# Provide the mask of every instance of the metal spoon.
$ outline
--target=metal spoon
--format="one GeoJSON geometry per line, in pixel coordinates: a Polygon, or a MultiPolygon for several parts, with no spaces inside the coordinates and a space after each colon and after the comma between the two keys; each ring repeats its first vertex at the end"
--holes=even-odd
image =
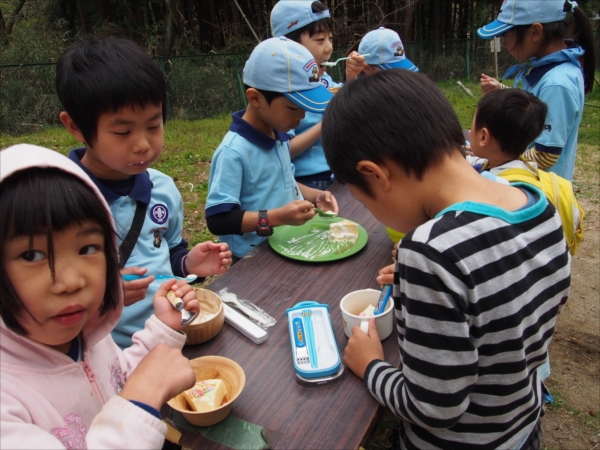
{"type": "MultiPolygon", "coordinates": [[[[159,280],[174,279],[181,280],[181,279],[185,280],[190,283],[196,280],[198,276],[194,274],[190,274],[184,278],[173,275],[155,275],[155,279],[159,280]]],[[[126,281],[131,281],[147,277],[150,275],[123,274],[122,279],[126,281]]]]}
{"type": "Polygon", "coordinates": [[[324,211],[321,209],[317,207],[314,208],[314,209],[317,214],[321,217],[326,218],[333,218],[338,216],[338,214],[332,211],[324,211]]]}
{"type": "Polygon", "coordinates": [[[173,291],[169,291],[167,294],[167,298],[174,308],[180,311],[182,317],[181,322],[181,326],[185,326],[191,323],[195,318],[196,314],[191,312],[184,309],[184,303],[181,298],[177,297],[173,291]]]}
{"type": "MultiPolygon", "coordinates": [[[[327,67],[334,67],[340,62],[346,60],[351,59],[350,55],[349,57],[346,57],[340,58],[334,62],[324,61],[326,62],[321,62],[320,65],[327,67]]],[[[359,55],[362,56],[368,56],[371,54],[365,54],[363,55],[359,55]]]]}

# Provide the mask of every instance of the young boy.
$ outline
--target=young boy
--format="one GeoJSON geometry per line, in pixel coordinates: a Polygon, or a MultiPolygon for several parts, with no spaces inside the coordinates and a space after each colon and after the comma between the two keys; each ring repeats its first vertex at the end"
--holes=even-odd
{"type": "Polygon", "coordinates": [[[246,86],[247,109],[233,114],[233,122],[227,134],[213,156],[206,207],[207,224],[211,232],[218,235],[222,242],[227,242],[235,258],[241,258],[273,232],[272,227],[285,224],[301,225],[314,216],[314,204],[325,210],[337,211],[337,203],[332,194],[307,187],[296,183],[290,158],[288,131],[298,126],[305,114],[305,110],[322,113],[332,95],[320,82],[312,82],[312,69],[318,65],[307,49],[293,41],[281,37],[264,40],[254,49],[244,68],[243,79],[246,86]]]}
{"type": "Polygon", "coordinates": [[[525,184],[505,185],[484,178],[471,168],[459,150],[464,141],[461,127],[450,103],[429,79],[409,71],[391,69],[355,80],[335,95],[323,118],[323,141],[327,159],[337,179],[386,226],[407,233],[399,245],[395,264],[384,269],[378,281],[392,284],[402,365],[399,369],[383,361],[384,356],[374,320],[370,321],[368,335],[355,326],[343,359],[349,369],[364,380],[372,395],[401,419],[401,448],[530,448],[540,436],[541,391],[536,368],[547,360],[547,350],[561,301],[568,296],[570,281],[570,260],[558,215],[540,190],[525,184]]]}
{"type": "Polygon", "coordinates": [[[362,68],[363,72],[368,75],[383,70],[394,68],[404,69],[418,73],[419,69],[405,56],[405,50],[399,35],[393,30],[382,27],[367,33],[362,39],[358,48],[358,53],[365,56],[365,63],[362,68]]]}
{"type": "MultiPolygon", "coordinates": [[[[271,13],[271,29],[274,37],[284,36],[303,45],[311,53],[317,64],[314,68],[321,78],[320,82],[327,88],[334,88],[342,86],[333,81],[321,63],[329,60],[333,50],[332,43],[332,25],[329,11],[325,5],[319,1],[296,1],[282,0],[275,5],[271,13]]],[[[332,175],[324,155],[320,137],[322,114],[308,111],[305,117],[296,128],[287,133],[291,136],[290,145],[291,157],[295,167],[295,180],[307,186],[323,190],[329,187],[332,183],[332,175]]],[[[347,63],[348,68],[353,64],[362,66],[363,57],[356,54],[347,63]]]]}
{"type": "Polygon", "coordinates": [[[474,156],[467,155],[467,160],[479,171],[489,171],[496,175],[500,175],[502,171],[511,168],[519,168],[534,172],[538,169],[534,162],[527,162],[520,157],[525,151],[530,143],[542,133],[547,113],[547,106],[535,96],[525,91],[514,89],[493,91],[479,100],[470,132],[470,149],[474,156]]]}
{"type": "Polygon", "coordinates": [[[231,253],[226,245],[209,242],[200,243],[188,251],[188,244],[182,237],[183,209],[181,196],[171,178],[149,167],[160,155],[163,149],[163,128],[166,117],[166,85],[160,69],[138,45],[126,39],[113,37],[104,39],[78,42],[66,51],[57,64],[57,94],[64,109],[59,118],[74,138],[83,143],[85,147],[72,150],[68,157],[84,169],[101,191],[109,205],[114,218],[119,239],[123,274],[148,275],[144,278],[124,283],[126,306],[121,319],[113,332],[114,339],[121,348],[130,347],[132,334],[143,328],[145,322],[153,312],[152,298],[162,282],[154,276],[161,274],[183,276],[192,273],[202,277],[226,272],[226,265],[231,264],[231,253]]]}

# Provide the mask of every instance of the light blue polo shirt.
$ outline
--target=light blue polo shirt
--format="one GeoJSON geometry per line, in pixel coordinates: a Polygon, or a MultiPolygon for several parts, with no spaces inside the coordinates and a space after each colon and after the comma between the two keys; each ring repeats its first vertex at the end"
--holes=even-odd
{"type": "MultiPolygon", "coordinates": [[[[292,161],[295,167],[295,177],[301,177],[308,176],[324,172],[331,171],[327,163],[323,149],[320,136],[313,144],[295,158],[292,161]]],[[[307,111],[304,118],[295,130],[291,130],[288,134],[292,137],[299,135],[311,128],[322,120],[323,115],[307,111]]],[[[342,86],[342,84],[335,83],[332,79],[326,72],[321,78],[321,82],[326,88],[342,86]]]]}
{"type": "Polygon", "coordinates": [[[536,70],[532,71],[530,76],[523,77],[523,89],[531,93],[547,104],[548,112],[544,128],[540,136],[536,138],[534,144],[540,144],[545,147],[562,149],[557,163],[548,170],[570,181],[573,179],[578,136],[578,129],[581,121],[584,104],[584,82],[581,67],[577,58],[583,53],[580,47],[572,47],[533,61],[536,70]],[[555,63],[560,63],[547,71],[543,69],[555,63]],[[536,77],[536,72],[544,74],[540,78],[536,77]]]}
{"type": "MultiPolygon", "coordinates": [[[[277,139],[273,139],[252,126],[242,118],[245,110],[233,113],[233,122],[223,140],[213,155],[209,181],[209,190],[206,202],[206,217],[237,209],[252,211],[275,209],[298,199],[303,199],[294,178],[294,168],[290,160],[289,145],[289,138],[287,134],[276,131],[277,139]]],[[[236,257],[241,258],[265,239],[253,232],[240,235],[229,235],[219,236],[220,241],[228,244],[231,251],[236,257]]]]}
{"type": "MultiPolygon", "coordinates": [[[[90,177],[100,190],[109,205],[115,224],[119,246],[131,227],[138,200],[148,204],[142,229],[135,246],[127,262],[126,267],[136,266],[146,268],[148,274],[173,274],[170,258],[170,249],[179,245],[182,241],[183,211],[182,198],[172,179],[159,171],[152,169],[135,176],[133,187],[128,196],[119,196],[108,189],[86,168],[81,164],[80,160],[84,153],[85,149],[75,149],[68,157],[77,163],[90,177]]],[[[132,345],[131,335],[144,328],[145,322],[154,313],[153,297],[164,280],[156,280],[149,285],[144,299],[124,308],[121,318],[112,333],[115,342],[123,349],[132,345]]]]}

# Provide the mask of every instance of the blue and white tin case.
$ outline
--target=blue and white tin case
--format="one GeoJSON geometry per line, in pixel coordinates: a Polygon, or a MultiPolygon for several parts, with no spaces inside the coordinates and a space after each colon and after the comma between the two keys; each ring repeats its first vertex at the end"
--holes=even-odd
{"type": "MultiPolygon", "coordinates": [[[[294,366],[296,373],[296,378],[299,383],[305,385],[314,385],[327,384],[338,380],[343,373],[343,366],[331,322],[328,305],[312,301],[306,301],[297,304],[293,307],[286,310],[294,366]],[[311,324],[307,323],[306,314],[309,310],[312,323],[312,332],[314,344],[313,353],[316,357],[316,367],[312,367],[311,362],[299,363],[297,359],[297,348],[310,347],[310,341],[301,335],[309,332],[311,324]],[[299,340],[299,326],[301,331],[299,340]]],[[[308,351],[309,357],[312,352],[308,351]]]]}

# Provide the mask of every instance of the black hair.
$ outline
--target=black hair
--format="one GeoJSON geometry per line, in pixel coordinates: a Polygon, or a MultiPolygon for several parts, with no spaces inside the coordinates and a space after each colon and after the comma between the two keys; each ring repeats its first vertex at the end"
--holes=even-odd
{"type": "Polygon", "coordinates": [[[428,169],[441,163],[444,158],[463,145],[464,137],[460,124],[452,106],[436,85],[422,74],[399,69],[390,69],[365,77],[360,77],[347,83],[331,100],[324,114],[322,128],[322,141],[327,162],[339,183],[354,185],[367,195],[372,196],[370,188],[363,175],[356,170],[357,163],[362,160],[383,163],[386,159],[394,162],[407,174],[416,176],[419,181],[428,169]]]}
{"type": "MultiPolygon", "coordinates": [[[[254,88],[255,89],[264,96],[266,100],[268,105],[270,105],[272,101],[279,97],[285,96],[283,95],[285,94],[278,92],[270,91],[254,88]]],[[[247,90],[252,87],[245,84],[244,85],[244,91],[248,91],[247,90]]]]}
{"type": "Polygon", "coordinates": [[[541,134],[544,126],[547,113],[547,105],[531,93],[517,89],[505,89],[490,92],[479,100],[475,120],[475,129],[480,130],[484,127],[488,129],[491,135],[499,144],[503,153],[516,159],[526,150],[527,146],[541,134]]]}
{"type": "Polygon", "coordinates": [[[56,76],[56,88],[61,105],[81,131],[88,146],[93,147],[97,137],[97,127],[99,119],[104,113],[114,113],[125,107],[137,106],[143,108],[149,105],[162,105],[163,121],[167,119],[167,93],[165,79],[159,67],[145,52],[139,45],[128,39],[117,37],[108,37],[94,40],[81,40],[70,47],[58,60],[56,76]]]}
{"type": "MultiPolygon", "coordinates": [[[[300,43],[301,38],[305,33],[310,37],[317,33],[326,32],[332,32],[333,28],[331,20],[328,16],[327,18],[323,18],[304,26],[285,35],[289,39],[294,41],[300,43]]],[[[313,14],[328,10],[328,7],[319,1],[314,1],[311,6],[313,14]]]]}
{"type": "MultiPolygon", "coordinates": [[[[583,60],[584,90],[586,94],[592,92],[594,83],[594,76],[596,64],[595,57],[596,56],[594,39],[590,21],[583,9],[578,6],[573,9],[574,22],[571,28],[565,20],[558,21],[542,24],[543,28],[544,36],[541,44],[543,48],[547,47],[553,40],[560,39],[564,40],[569,39],[582,47],[584,51],[583,60]]],[[[516,46],[521,45],[527,32],[531,25],[521,25],[513,27],[516,33],[516,46]]],[[[571,11],[571,6],[570,2],[566,1],[563,7],[563,11],[567,12],[571,11]]]]}
{"type": "MultiPolygon", "coordinates": [[[[99,311],[101,315],[118,306],[121,283],[119,269],[119,258],[114,235],[111,215],[90,187],[75,176],[55,168],[36,168],[22,170],[8,177],[0,183],[0,232],[0,239],[4,243],[11,239],[24,236],[30,237],[30,247],[34,235],[43,234],[47,236],[49,269],[54,279],[54,266],[53,233],[63,231],[76,224],[82,224],[87,221],[96,223],[104,230],[105,252],[107,267],[105,296],[99,311]]],[[[26,331],[19,319],[25,314],[31,315],[18,295],[8,276],[4,262],[0,266],[0,289],[2,296],[0,303],[0,315],[8,328],[17,334],[26,335],[26,331]]],[[[1,247],[2,261],[4,261],[4,246],[1,247]]]]}

